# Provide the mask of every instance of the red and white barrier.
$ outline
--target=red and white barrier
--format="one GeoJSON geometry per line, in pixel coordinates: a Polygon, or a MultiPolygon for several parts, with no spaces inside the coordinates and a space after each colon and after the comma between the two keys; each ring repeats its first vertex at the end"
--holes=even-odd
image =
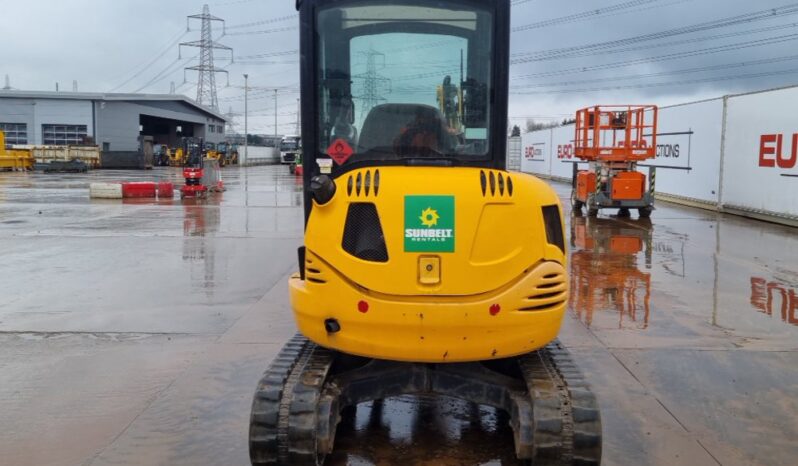
{"type": "Polygon", "coordinates": [[[170,199],[174,197],[174,184],[170,182],[159,182],[156,186],[158,198],[170,199]]]}
{"type": "Polygon", "coordinates": [[[156,183],[152,182],[122,182],[122,190],[123,198],[153,198],[157,197],[156,183]]]}
{"type": "Polygon", "coordinates": [[[98,199],[148,198],[153,198],[170,199],[174,197],[174,185],[170,182],[119,182],[117,183],[91,183],[89,187],[90,197],[98,199]]]}
{"type": "Polygon", "coordinates": [[[91,183],[89,188],[90,194],[90,198],[101,199],[123,199],[122,187],[121,183],[91,183]]]}

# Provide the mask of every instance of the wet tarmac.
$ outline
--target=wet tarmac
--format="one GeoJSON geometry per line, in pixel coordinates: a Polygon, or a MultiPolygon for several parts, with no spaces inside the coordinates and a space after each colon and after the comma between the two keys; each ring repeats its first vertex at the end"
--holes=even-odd
{"type": "MultiPolygon", "coordinates": [[[[0,402],[0,465],[248,465],[246,435],[252,391],[263,369],[295,330],[287,303],[286,276],[294,269],[302,232],[301,189],[285,167],[231,168],[222,171],[228,191],[206,202],[156,201],[93,201],[88,198],[89,181],[180,179],[178,170],[96,171],[86,175],[0,173],[0,402]]],[[[661,203],[650,221],[603,216],[595,219],[568,216],[571,246],[572,302],[561,335],[598,394],[604,424],[604,465],[793,464],[798,451],[798,244],[795,229],[661,203]]],[[[329,465],[514,465],[512,438],[504,413],[450,399],[400,397],[346,411],[329,465]]],[[[565,202],[570,188],[554,185],[565,202]]]]}

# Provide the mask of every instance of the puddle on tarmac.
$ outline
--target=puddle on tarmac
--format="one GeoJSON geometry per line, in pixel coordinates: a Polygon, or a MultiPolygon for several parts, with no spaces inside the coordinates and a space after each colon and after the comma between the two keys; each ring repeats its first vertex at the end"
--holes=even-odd
{"type": "Polygon", "coordinates": [[[520,465],[514,454],[513,436],[507,415],[491,407],[482,406],[447,397],[405,396],[361,404],[355,409],[349,409],[344,412],[336,438],[335,451],[324,463],[329,466],[361,465],[398,466],[468,466],[483,465],[487,466],[520,465]]]}
{"type": "Polygon", "coordinates": [[[752,307],[757,311],[787,324],[791,325],[798,326],[798,292],[798,288],[794,288],[775,281],[770,281],[761,277],[752,276],[750,279],[751,285],[751,295],[750,302],[752,307]]]}
{"type": "Polygon", "coordinates": [[[627,219],[621,222],[616,219],[573,217],[571,221],[571,308],[578,318],[590,327],[596,312],[612,312],[617,314],[617,328],[629,328],[646,329],[649,324],[651,309],[650,302],[652,287],[651,269],[653,249],[652,242],[652,224],[650,219],[627,219]]]}

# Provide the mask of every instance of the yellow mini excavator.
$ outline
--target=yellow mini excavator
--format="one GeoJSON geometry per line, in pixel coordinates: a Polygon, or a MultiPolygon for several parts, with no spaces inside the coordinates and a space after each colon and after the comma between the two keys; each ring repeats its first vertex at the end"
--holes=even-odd
{"type": "Polygon", "coordinates": [[[563,219],[559,198],[547,184],[533,176],[505,171],[511,0],[299,0],[302,138],[304,145],[305,238],[298,252],[299,271],[289,279],[291,305],[300,333],[287,343],[267,369],[254,394],[249,433],[250,458],[253,465],[320,465],[332,450],[341,410],[364,402],[407,394],[441,395],[505,410],[514,435],[516,457],[536,465],[600,464],[602,427],[595,398],[567,351],[556,341],[569,298],[563,219]],[[455,126],[439,108],[436,88],[448,75],[461,96],[455,126]]]}

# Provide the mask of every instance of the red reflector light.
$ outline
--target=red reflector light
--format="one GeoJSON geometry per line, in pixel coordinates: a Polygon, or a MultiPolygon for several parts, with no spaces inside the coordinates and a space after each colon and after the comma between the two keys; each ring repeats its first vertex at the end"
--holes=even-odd
{"type": "Polygon", "coordinates": [[[500,312],[501,308],[499,304],[492,304],[489,310],[490,314],[490,315],[494,316],[498,314],[500,312]]]}
{"type": "Polygon", "coordinates": [[[362,301],[362,300],[358,302],[358,310],[359,312],[364,313],[368,312],[369,308],[369,304],[365,301],[362,301]]]}

